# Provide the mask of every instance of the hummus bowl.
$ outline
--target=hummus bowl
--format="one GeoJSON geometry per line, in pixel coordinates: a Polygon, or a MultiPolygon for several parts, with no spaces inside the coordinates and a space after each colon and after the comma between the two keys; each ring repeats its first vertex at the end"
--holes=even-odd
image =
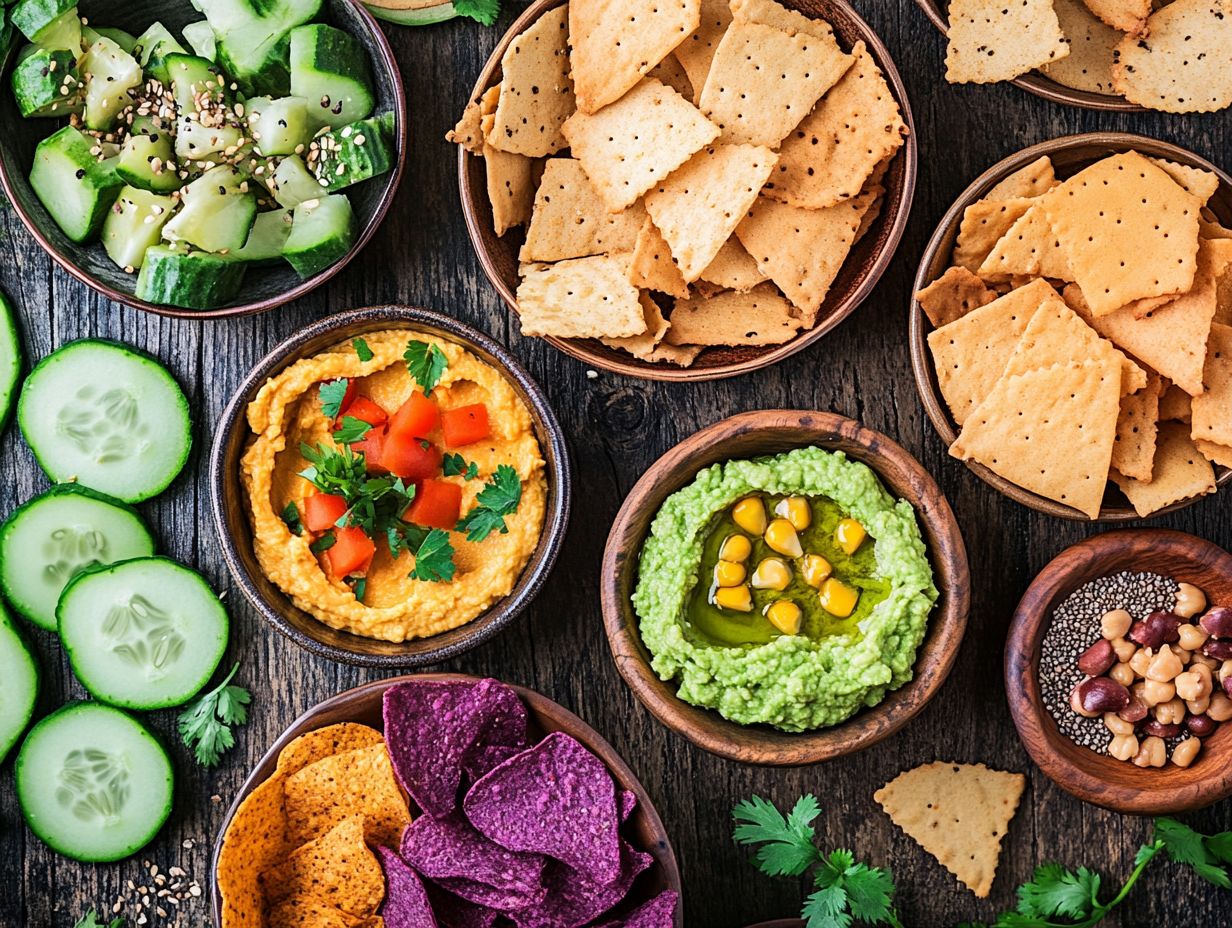
{"type": "MultiPolygon", "coordinates": [[[[276,347],[251,372],[224,411],[211,453],[210,470],[213,515],[224,557],[237,584],[259,613],[279,631],[310,651],[342,662],[389,668],[420,666],[450,658],[488,639],[520,613],[539,590],[555,562],[567,525],[571,492],[570,464],[563,434],[540,389],[504,348],[480,333],[442,315],[410,307],[384,306],[348,311],[317,322],[276,347]],[[433,533],[457,546],[457,577],[410,579],[402,562],[368,541],[369,562],[344,584],[329,575],[316,556],[337,567],[348,527],[316,534],[302,497],[313,489],[299,479],[293,441],[313,443],[332,428],[319,405],[300,402],[321,380],[340,384],[347,373],[318,371],[322,364],[360,365],[357,338],[370,353],[368,374],[345,381],[362,389],[393,411],[401,396],[389,379],[403,366],[400,353],[408,333],[442,347],[456,368],[455,380],[444,363],[440,386],[454,398],[448,405],[490,398],[478,382],[485,377],[513,418],[503,425],[498,411],[494,429],[517,433],[460,447],[459,464],[478,468],[477,476],[420,480],[420,486],[454,484],[453,510],[433,533]],[[459,516],[459,492],[469,499],[495,481],[496,464],[512,461],[520,473],[505,467],[514,484],[526,486],[518,506],[508,512],[507,532],[494,525],[484,540],[473,544],[444,528],[459,516]],[[289,491],[304,522],[288,517],[282,501],[289,491]],[[419,615],[432,612],[428,625],[415,625],[419,615]],[[259,436],[252,424],[263,422],[259,436]]],[[[410,451],[429,450],[429,442],[417,439],[410,451]]],[[[431,494],[421,491],[415,498],[427,503],[431,494]]],[[[383,546],[384,529],[371,535],[383,546]]]]}
{"type": "MultiPolygon", "coordinates": [[[[642,703],[662,722],[709,752],[745,763],[785,766],[812,764],[863,749],[890,735],[918,713],[943,684],[957,656],[969,612],[970,580],[965,547],[953,513],[937,485],[918,462],[889,438],[831,412],[773,410],[740,414],[703,429],[662,456],[635,485],[620,510],[607,540],[601,580],[601,600],[608,639],[619,671],[642,703]],[[634,608],[634,599],[673,610],[676,597],[640,590],[640,568],[647,559],[671,579],[674,569],[662,556],[660,513],[670,523],[669,501],[702,491],[705,512],[688,518],[688,537],[716,535],[712,527],[693,525],[726,519],[711,503],[722,496],[722,511],[749,492],[729,480],[749,473],[754,486],[765,462],[779,467],[785,485],[800,483],[799,489],[769,491],[769,497],[807,492],[815,507],[817,498],[871,524],[863,554],[871,561],[874,539],[882,538],[908,562],[893,569],[893,604],[862,615],[879,628],[874,641],[845,627],[825,630],[819,642],[800,644],[799,629],[764,640],[728,641],[708,632],[700,643],[681,644],[701,627],[688,604],[693,631],[685,630],[679,613],[654,619],[657,630],[634,608]],[[738,724],[740,698],[726,699],[723,682],[744,686],[742,653],[765,664],[772,674],[756,686],[778,722],[738,724]],[[893,675],[867,684],[860,670],[847,682],[834,673],[851,657],[854,663],[894,665],[893,675]],[[653,634],[659,656],[666,641],[678,666],[670,681],[661,679],[642,631],[653,634]],[[824,472],[854,475],[848,489],[802,489],[824,472]],[[787,668],[782,686],[774,689],[773,667],[787,668]],[[918,576],[925,557],[933,578],[918,576]],[[702,680],[697,671],[709,666],[713,678],[702,680]],[[935,585],[936,601],[929,609],[929,589],[935,585]],[[782,454],[772,462],[749,461],[782,454]],[[679,695],[688,686],[691,702],[679,695]],[[842,452],[845,460],[824,452],[842,452]],[[903,518],[908,505],[914,518],[903,518]]],[[[859,564],[844,565],[827,549],[835,577],[858,584],[859,564]]],[[[769,558],[752,567],[763,551],[749,561],[756,610],[764,604],[758,576],[769,558]]],[[[685,564],[675,579],[691,573],[694,594],[699,589],[696,566],[685,564]]],[[[818,543],[820,532],[800,530],[805,547],[818,543]]],[[[802,577],[810,554],[791,554],[802,577]]],[[[877,576],[888,565],[878,548],[877,576]]],[[[814,509],[813,521],[820,529],[823,509],[814,509]]],[[[764,614],[777,626],[770,604],[764,614]]],[[[846,610],[854,623],[863,613],[846,610]]]]}

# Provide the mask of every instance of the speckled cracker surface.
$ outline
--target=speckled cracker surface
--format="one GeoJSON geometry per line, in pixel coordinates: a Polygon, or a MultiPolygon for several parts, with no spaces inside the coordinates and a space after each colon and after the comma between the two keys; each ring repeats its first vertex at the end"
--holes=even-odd
{"type": "Polygon", "coordinates": [[[570,158],[553,158],[548,160],[536,194],[532,215],[519,259],[524,262],[549,262],[598,254],[632,251],[646,214],[639,201],[620,213],[609,213],[577,160],[570,158]]]}
{"type": "Polygon", "coordinates": [[[700,279],[720,288],[746,292],[768,278],[760,270],[756,262],[740,242],[733,234],[723,245],[716,256],[700,275],[700,279]]]}
{"type": "Polygon", "coordinates": [[[637,358],[646,359],[652,354],[662,341],[670,325],[657,304],[646,292],[638,294],[644,314],[646,329],[644,333],[624,338],[600,338],[602,342],[609,347],[625,351],[637,358]]]}
{"type": "Polygon", "coordinates": [[[594,256],[563,261],[551,265],[533,264],[523,266],[521,283],[517,292],[518,308],[523,334],[568,337],[623,337],[641,334],[646,327],[637,289],[628,280],[627,257],[594,256]]]}
{"type": "MultiPolygon", "coordinates": [[[[497,235],[502,236],[511,228],[525,224],[531,217],[535,187],[533,176],[534,160],[525,156],[501,151],[485,142],[482,148],[488,194],[493,214],[493,226],[497,235]]],[[[481,118],[485,139],[491,135],[494,116],[490,114],[481,118]]]]}
{"type": "Polygon", "coordinates": [[[385,884],[379,863],[364,841],[364,816],[356,816],[341,822],[319,838],[292,851],[283,862],[261,874],[261,881],[269,905],[297,896],[311,896],[348,914],[362,917],[374,915],[384,896],[385,884]]]}
{"type": "Polygon", "coordinates": [[[1213,466],[1196,447],[1186,426],[1180,423],[1166,422],[1159,427],[1151,481],[1145,482],[1112,472],[1111,477],[1129,500],[1140,517],[1145,517],[1175,502],[1215,492],[1216,488],[1213,466]]]}
{"type": "Polygon", "coordinates": [[[895,824],[916,841],[980,898],[987,897],[991,889],[999,860],[1001,843],[1015,814],[1026,783],[1024,775],[993,770],[981,764],[961,764],[934,762],[903,772],[875,793],[874,797],[895,824]]]}
{"type": "Polygon", "coordinates": [[[679,61],[693,89],[691,100],[698,102],[715,52],[722,37],[732,20],[732,12],[727,0],[701,0],[699,26],[674,49],[673,57],[679,61]]]}
{"type": "Polygon", "coordinates": [[[730,7],[734,20],[741,22],[754,22],[772,26],[788,33],[803,33],[822,39],[832,39],[834,35],[833,27],[823,19],[809,17],[795,10],[791,10],[772,0],[731,0],[730,7]]]}
{"type": "Polygon", "coordinates": [[[1191,396],[1176,385],[1164,379],[1164,386],[1159,405],[1159,420],[1164,421],[1175,421],[1187,423],[1191,421],[1191,396]]]}
{"type": "Polygon", "coordinates": [[[965,268],[957,266],[948,269],[943,275],[915,294],[916,299],[934,327],[940,328],[963,317],[970,312],[992,302],[998,298],[997,293],[986,286],[983,281],[965,268]]]}
{"type": "Polygon", "coordinates": [[[835,41],[801,33],[792,34],[761,23],[733,22],[718,45],[700,96],[700,108],[722,131],[724,141],[776,147],[807,115],[819,98],[836,83],[852,62],[851,57],[841,51],[835,41]]]}
{"type": "Polygon", "coordinates": [[[1045,75],[1066,87],[1101,94],[1115,94],[1112,84],[1112,69],[1116,47],[1124,37],[1124,33],[1102,22],[1090,12],[1081,0],[1053,0],[1054,8],[1070,50],[1068,55],[1041,68],[1045,75]]]}
{"type": "Polygon", "coordinates": [[[1150,383],[1140,390],[1122,397],[1116,428],[1116,435],[1111,463],[1112,469],[1126,476],[1145,481],[1151,480],[1157,435],[1159,400],[1159,375],[1152,375],[1150,383]]]}
{"type": "Polygon", "coordinates": [[[500,83],[486,89],[479,99],[470,101],[464,109],[463,113],[455,127],[446,136],[446,140],[460,145],[478,156],[482,154],[484,143],[482,124],[483,116],[494,114],[498,103],[501,91],[500,83]]]}
{"type": "Polygon", "coordinates": [[[688,75],[677,56],[673,53],[665,57],[662,61],[648,72],[646,77],[657,80],[673,89],[687,100],[695,101],[696,92],[688,75]]]}
{"type": "Polygon", "coordinates": [[[1148,18],[1152,10],[1152,0],[1082,0],[1086,7],[1101,21],[1121,32],[1135,34],[1144,30],[1148,18]]]}
{"type": "Polygon", "coordinates": [[[1194,442],[1196,447],[1201,454],[1214,464],[1232,469],[1232,447],[1223,445],[1199,439],[1194,442]]]}
{"type": "Polygon", "coordinates": [[[949,24],[946,63],[946,79],[952,83],[988,83],[1009,80],[1067,55],[1069,51],[1051,0],[1019,0],[1011,5],[999,0],[951,0],[948,9],[949,24]]]}
{"type": "Polygon", "coordinates": [[[1205,391],[1192,399],[1192,435],[1194,439],[1210,442],[1227,447],[1232,446],[1232,326],[1215,323],[1211,329],[1204,375],[1205,391]]]}
{"type": "Polygon", "coordinates": [[[798,207],[821,209],[858,195],[874,170],[904,144],[907,129],[896,101],[884,77],[862,41],[852,49],[853,64],[781,144],[779,161],[767,187],[767,195],[798,207]]]}
{"type": "Polygon", "coordinates": [[[1067,256],[1058,239],[1041,204],[1042,196],[1024,212],[997,243],[977,272],[982,277],[990,280],[1007,278],[1017,275],[1040,276],[1064,280],[1072,280],[1073,273],[1069,265],[1067,256]]]}
{"type": "Polygon", "coordinates": [[[676,264],[670,247],[651,218],[647,216],[638,234],[634,248],[629,258],[629,279],[635,287],[657,291],[680,297],[688,296],[688,286],[676,264]]]}
{"type": "Polygon", "coordinates": [[[403,828],[411,821],[408,806],[395,777],[384,742],[333,755],[310,764],[288,777],[284,785],[288,840],[294,845],[301,845],[322,836],[340,822],[358,815],[363,817],[366,840],[375,845],[396,846],[403,828]]]}
{"type": "Polygon", "coordinates": [[[1211,112],[1232,105],[1232,5],[1225,0],[1175,0],[1149,17],[1146,28],[1149,34],[1143,39],[1128,35],[1117,48],[1118,59],[1113,68],[1114,87],[1131,102],[1166,112],[1211,112]]]}
{"type": "Polygon", "coordinates": [[[619,100],[596,114],[575,113],[562,128],[571,149],[610,211],[617,212],[631,205],[648,190],[718,136],[720,130],[678,93],[657,81],[645,79],[619,100]]]}
{"type": "Polygon", "coordinates": [[[671,316],[671,325],[666,338],[669,344],[720,345],[776,345],[790,340],[801,328],[801,319],[792,312],[791,306],[773,286],[763,283],[747,293],[725,292],[708,298],[698,296],[676,301],[671,316]]]}
{"type": "Polygon", "coordinates": [[[575,108],[568,50],[568,5],[547,11],[532,25],[513,40],[502,57],[502,91],[494,114],[495,120],[489,143],[501,150],[533,157],[549,156],[566,146],[560,128],[575,108]]]}
{"type": "Polygon", "coordinates": [[[1185,165],[1159,158],[1152,157],[1148,159],[1163,170],[1179,185],[1198,200],[1201,204],[1205,204],[1218,189],[1219,179],[1216,174],[1200,167],[1185,165]]]}
{"type": "Polygon", "coordinates": [[[620,98],[699,26],[700,0],[571,0],[568,7],[572,70],[577,106],[583,113],[594,113],[620,98]]]}
{"type": "Polygon", "coordinates": [[[704,149],[645,194],[645,207],[667,243],[685,282],[696,280],[714,259],[753,203],[775,165],[776,154],[762,146],[717,144],[704,149]]]}
{"type": "Polygon", "coordinates": [[[1045,193],[1058,183],[1051,160],[1046,154],[1033,162],[1019,169],[999,182],[985,194],[984,200],[1001,200],[1038,197],[1045,193]]]}
{"type": "Polygon", "coordinates": [[[997,245],[1013,226],[1034,204],[1033,198],[1020,197],[1006,200],[983,199],[968,206],[964,211],[952,256],[954,263],[974,273],[979,271],[997,245]]]}

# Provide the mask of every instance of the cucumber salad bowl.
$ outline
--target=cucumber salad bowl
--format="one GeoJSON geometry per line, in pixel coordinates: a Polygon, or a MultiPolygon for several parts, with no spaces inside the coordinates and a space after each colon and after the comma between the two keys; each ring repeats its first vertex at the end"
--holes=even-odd
{"type": "Polygon", "coordinates": [[[143,0],[10,0],[12,38],[7,51],[1,36],[0,126],[0,185],[31,234],[65,270],[110,299],[159,314],[191,317],[235,315],[266,311],[303,295],[334,275],[366,244],[391,204],[405,161],[406,101],[395,58],[380,28],[362,4],[348,0],[143,0]]]}

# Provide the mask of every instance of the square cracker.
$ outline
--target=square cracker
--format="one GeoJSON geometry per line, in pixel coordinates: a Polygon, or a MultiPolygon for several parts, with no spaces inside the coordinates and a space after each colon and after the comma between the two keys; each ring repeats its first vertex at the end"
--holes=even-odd
{"type": "Polygon", "coordinates": [[[699,25],[700,0],[569,0],[568,12],[572,73],[577,106],[582,113],[592,114],[622,97],[699,25]]]}
{"type": "Polygon", "coordinates": [[[723,245],[717,255],[703,271],[699,279],[723,289],[729,289],[746,293],[759,283],[767,279],[734,233],[723,245]]]}
{"type": "Polygon", "coordinates": [[[732,21],[732,12],[727,0],[700,0],[700,21],[698,27],[674,49],[673,57],[679,61],[693,89],[690,99],[695,103],[699,102],[701,92],[710,69],[711,62],[720,41],[732,21]]]}
{"type": "Polygon", "coordinates": [[[1204,377],[1205,391],[1192,399],[1192,435],[1194,439],[1206,441],[1227,447],[1232,446],[1232,326],[1214,323],[1210,333],[1204,377]]]}
{"type": "Polygon", "coordinates": [[[952,256],[954,264],[961,266],[974,273],[978,272],[998,244],[1015,224],[1033,205],[1033,199],[1023,197],[1004,200],[983,199],[972,204],[964,210],[952,256]]]}
{"type": "Polygon", "coordinates": [[[655,80],[644,79],[618,101],[591,116],[579,110],[565,122],[563,132],[571,147],[571,153],[578,160],[610,211],[619,212],[632,204],[656,183],[664,178],[719,135],[719,129],[678,93],[655,80]]]}
{"type": "Polygon", "coordinates": [[[803,33],[792,34],[761,23],[733,22],[719,43],[700,96],[699,109],[721,128],[724,141],[776,147],[807,115],[819,98],[837,82],[852,63],[852,57],[842,52],[833,38],[825,39],[803,33]]]}
{"type": "Polygon", "coordinates": [[[1011,5],[999,0],[951,0],[948,9],[949,26],[946,60],[946,79],[951,83],[989,83],[1009,80],[1066,56],[1069,51],[1051,0],[1019,0],[1011,5]]]}
{"type": "Polygon", "coordinates": [[[669,327],[669,323],[656,303],[647,292],[641,292],[638,297],[644,313],[646,330],[643,334],[621,338],[600,338],[601,342],[609,347],[625,351],[640,359],[647,359],[661,343],[669,327]]]}
{"type": "Polygon", "coordinates": [[[1232,42],[1232,23],[1226,0],[1175,0],[1149,17],[1145,28],[1149,35],[1146,39],[1128,36],[1118,46],[1113,72],[1114,88],[1132,103],[1167,112],[1212,112],[1232,105],[1232,71],[1228,67],[1227,51],[1232,42]]]}
{"type": "Polygon", "coordinates": [[[495,122],[488,142],[500,150],[535,157],[550,156],[567,145],[560,128],[575,109],[568,48],[568,6],[561,6],[546,12],[529,28],[514,38],[502,57],[502,89],[495,112],[495,122]]]}
{"type": "Polygon", "coordinates": [[[975,460],[1006,479],[1034,493],[1077,509],[1092,519],[1098,517],[1108,477],[1119,412],[1122,376],[1120,366],[1093,361],[1063,363],[1000,379],[989,394],[969,416],[949,453],[960,460],[975,460]]]}
{"type": "Polygon", "coordinates": [[[789,341],[802,328],[802,321],[774,286],[762,283],[747,293],[726,292],[710,297],[695,296],[676,300],[671,316],[671,326],[665,339],[669,344],[716,345],[734,346],[747,345],[776,345],[789,341]]]}
{"type": "Polygon", "coordinates": [[[984,279],[1001,280],[1017,275],[1039,276],[1068,281],[1074,278],[1067,256],[1054,232],[1041,204],[1045,197],[1040,197],[1027,209],[996,244],[977,272],[984,279]]]}
{"type": "Polygon", "coordinates": [[[458,144],[475,155],[482,155],[484,146],[483,117],[495,113],[501,92],[501,86],[499,83],[490,87],[477,99],[469,102],[455,127],[446,134],[446,140],[458,144]]]}
{"type": "Polygon", "coordinates": [[[530,223],[519,257],[521,262],[549,262],[598,254],[632,251],[646,214],[640,201],[619,213],[609,213],[577,160],[558,156],[548,160],[536,195],[530,223]]]}
{"type": "Polygon", "coordinates": [[[483,156],[488,196],[492,208],[494,230],[498,236],[503,236],[510,228],[525,224],[531,217],[535,192],[534,173],[534,160],[525,156],[501,151],[492,147],[486,140],[491,134],[494,116],[489,114],[482,117],[481,123],[485,140],[483,147],[483,156]]]}
{"type": "Polygon", "coordinates": [[[1030,164],[1018,170],[1002,180],[986,193],[984,199],[989,200],[1004,200],[1020,198],[1031,198],[1040,196],[1058,184],[1050,157],[1045,155],[1030,164]]]}
{"type": "Polygon", "coordinates": [[[1159,375],[1152,375],[1150,383],[1143,389],[1122,397],[1116,428],[1116,436],[1111,463],[1112,468],[1123,475],[1147,482],[1151,481],[1159,417],[1159,375]]]}
{"type": "Polygon", "coordinates": [[[1139,516],[1145,517],[1175,502],[1214,492],[1216,488],[1214,472],[1210,461],[1198,451],[1186,426],[1178,423],[1166,422],[1159,426],[1151,481],[1145,482],[1114,472],[1109,475],[1126,496],[1139,516]]]}
{"type": "Polygon", "coordinates": [[[907,129],[897,103],[883,75],[862,41],[856,43],[851,53],[854,63],[795,129],[782,142],[778,164],[767,187],[767,195],[796,206],[814,209],[823,208],[858,195],[873,171],[903,145],[907,129]]]}
{"type": "Polygon", "coordinates": [[[1112,83],[1112,66],[1115,59],[1115,49],[1124,36],[1122,32],[1103,23],[1092,14],[1081,0],[1053,0],[1053,5],[1070,50],[1067,56],[1042,67],[1040,71],[1056,82],[1070,88],[1110,95],[1116,94],[1112,83]]]}
{"type": "Polygon", "coordinates": [[[596,256],[568,260],[549,265],[533,264],[522,266],[522,279],[517,292],[518,309],[523,334],[568,337],[625,337],[641,334],[647,329],[638,291],[628,280],[627,257],[596,256]]]}
{"type": "Polygon", "coordinates": [[[651,218],[647,216],[640,230],[630,259],[629,278],[635,287],[657,291],[680,297],[689,296],[688,285],[681,274],[670,247],[651,218]]]}
{"type": "Polygon", "coordinates": [[[916,299],[934,327],[940,328],[997,299],[999,295],[987,287],[982,280],[964,267],[954,266],[926,287],[915,294],[916,299]]]}
{"type": "Polygon", "coordinates": [[[696,280],[717,255],[754,202],[774,167],[777,156],[770,149],[760,146],[720,144],[704,148],[645,195],[645,207],[667,243],[685,281],[696,280]]]}

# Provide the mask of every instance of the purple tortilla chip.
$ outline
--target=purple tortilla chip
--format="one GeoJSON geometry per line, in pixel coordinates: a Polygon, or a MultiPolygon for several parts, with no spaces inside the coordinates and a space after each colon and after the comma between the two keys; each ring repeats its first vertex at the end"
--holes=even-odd
{"type": "Polygon", "coordinates": [[[590,883],[607,885],[621,876],[620,816],[613,778],[602,761],[572,737],[555,731],[536,745],[507,760],[475,783],[464,798],[464,811],[472,824],[496,843],[512,850],[544,854],[569,865],[590,883]]]}
{"type": "Polygon", "coordinates": [[[505,911],[541,902],[545,893],[543,878],[545,860],[542,856],[511,851],[493,842],[476,830],[459,813],[441,820],[422,815],[403,831],[401,854],[419,873],[464,899],[489,908],[505,911]]]}
{"type": "Polygon", "coordinates": [[[383,706],[384,732],[391,761],[399,782],[423,812],[439,817],[455,811],[464,770],[471,766],[481,770],[490,759],[493,747],[521,750],[526,744],[526,710],[514,690],[494,680],[486,679],[474,683],[415,681],[395,685],[385,692],[383,706]]]}
{"type": "Polygon", "coordinates": [[[596,928],[674,928],[676,911],[678,904],[678,896],[676,892],[668,890],[661,893],[626,915],[617,919],[602,923],[596,928]]]}
{"type": "Polygon", "coordinates": [[[547,897],[541,905],[510,913],[520,928],[579,928],[590,923],[620,903],[627,895],[637,877],[654,863],[654,858],[650,854],[639,851],[622,841],[622,864],[619,878],[607,884],[597,884],[563,864],[555,862],[549,864],[545,871],[545,881],[548,891],[547,897]]]}
{"type": "Polygon", "coordinates": [[[433,909],[423,883],[418,874],[394,851],[385,847],[378,847],[377,850],[385,876],[387,887],[385,899],[380,909],[386,928],[437,928],[438,924],[434,916],[433,909]]]}
{"type": "Polygon", "coordinates": [[[620,818],[621,824],[625,823],[636,809],[638,802],[637,794],[630,790],[622,790],[619,794],[619,802],[620,818]]]}
{"type": "Polygon", "coordinates": [[[425,885],[440,928],[491,928],[499,916],[499,912],[466,901],[429,882],[425,885]]]}

